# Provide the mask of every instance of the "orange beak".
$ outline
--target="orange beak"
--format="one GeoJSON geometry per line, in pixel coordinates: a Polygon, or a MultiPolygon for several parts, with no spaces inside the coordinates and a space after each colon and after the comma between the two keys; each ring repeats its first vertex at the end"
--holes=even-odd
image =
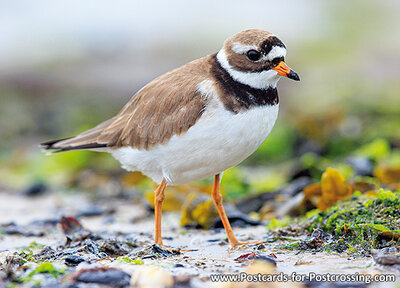
{"type": "Polygon", "coordinates": [[[271,69],[276,70],[279,75],[287,77],[296,81],[299,81],[300,79],[297,73],[287,66],[284,61],[282,61],[275,67],[271,69]]]}

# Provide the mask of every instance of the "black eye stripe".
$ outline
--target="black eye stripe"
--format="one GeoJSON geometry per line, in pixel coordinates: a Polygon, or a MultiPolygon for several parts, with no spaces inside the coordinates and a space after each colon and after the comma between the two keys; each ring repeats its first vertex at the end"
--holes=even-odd
{"type": "Polygon", "coordinates": [[[261,44],[261,47],[264,53],[267,54],[271,51],[274,46],[278,46],[281,47],[286,48],[285,46],[280,39],[274,36],[270,37],[261,44]]]}

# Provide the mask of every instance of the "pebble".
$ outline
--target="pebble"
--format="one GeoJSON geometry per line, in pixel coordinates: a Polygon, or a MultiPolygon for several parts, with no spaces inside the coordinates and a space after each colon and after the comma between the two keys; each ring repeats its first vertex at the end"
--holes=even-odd
{"type": "Polygon", "coordinates": [[[360,176],[373,176],[374,165],[370,159],[363,157],[348,157],[346,160],[347,163],[352,166],[355,171],[355,175],[360,176]]]}
{"type": "Polygon", "coordinates": [[[76,266],[80,263],[85,261],[86,260],[82,257],[77,255],[69,255],[64,258],[64,260],[66,265],[71,266],[76,266]]]}
{"type": "Polygon", "coordinates": [[[238,261],[240,261],[239,262],[251,260],[256,260],[270,263],[271,264],[274,266],[276,266],[276,261],[272,257],[263,255],[258,253],[252,252],[253,253],[244,254],[233,260],[238,261]]]}
{"type": "Polygon", "coordinates": [[[104,209],[96,205],[92,205],[88,207],[86,207],[78,212],[75,217],[79,218],[80,217],[90,217],[103,215],[105,213],[104,209]]]}
{"type": "Polygon", "coordinates": [[[302,191],[305,187],[312,183],[312,179],[311,178],[303,176],[293,180],[290,184],[284,187],[273,192],[266,192],[255,195],[250,196],[238,202],[236,206],[238,210],[239,210],[243,213],[247,214],[251,212],[257,212],[261,209],[265,202],[273,201],[277,195],[281,195],[282,194],[287,195],[292,197],[296,195],[302,191]]]}
{"type": "MultiPolygon", "coordinates": [[[[230,223],[232,227],[245,227],[249,225],[254,226],[260,225],[261,223],[260,221],[252,219],[248,216],[246,214],[242,213],[238,213],[232,214],[228,214],[227,216],[230,223]]],[[[223,228],[223,226],[222,222],[220,218],[217,218],[210,227],[213,229],[223,228]]]]}
{"type": "Polygon", "coordinates": [[[132,287],[143,288],[159,288],[174,287],[174,279],[172,275],[167,271],[161,268],[154,266],[142,266],[135,272],[131,279],[130,283],[132,287]]]}
{"type": "Polygon", "coordinates": [[[396,253],[395,249],[391,249],[383,248],[385,249],[378,250],[376,249],[371,251],[374,261],[378,264],[383,265],[387,265],[392,266],[390,265],[395,265],[400,267],[400,254],[396,253]]]}
{"type": "Polygon", "coordinates": [[[77,276],[75,276],[75,282],[94,283],[101,284],[116,287],[124,287],[130,285],[131,276],[127,273],[123,271],[113,268],[109,268],[103,267],[101,268],[83,269],[77,272],[77,276]]]}
{"type": "Polygon", "coordinates": [[[24,195],[30,197],[38,196],[44,194],[47,190],[48,189],[46,185],[42,183],[35,183],[33,184],[25,190],[23,192],[24,195]]]}

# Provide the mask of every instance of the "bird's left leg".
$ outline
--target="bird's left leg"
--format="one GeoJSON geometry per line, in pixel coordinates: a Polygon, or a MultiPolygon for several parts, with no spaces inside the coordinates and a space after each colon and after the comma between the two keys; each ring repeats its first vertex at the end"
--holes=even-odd
{"type": "Polygon", "coordinates": [[[216,174],[214,178],[213,190],[212,191],[212,196],[220,217],[223,225],[226,231],[229,243],[230,243],[231,247],[235,248],[236,247],[247,244],[261,244],[265,242],[261,241],[241,242],[240,243],[237,239],[234,234],[228,219],[225,212],[224,208],[222,204],[222,196],[220,192],[220,174],[216,174]]]}

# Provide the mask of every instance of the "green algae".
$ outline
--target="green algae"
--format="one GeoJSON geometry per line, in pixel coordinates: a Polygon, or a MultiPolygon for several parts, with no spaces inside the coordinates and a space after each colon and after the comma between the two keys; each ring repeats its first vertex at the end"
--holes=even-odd
{"type": "Polygon", "coordinates": [[[32,271],[28,276],[29,277],[31,277],[35,275],[36,274],[47,274],[51,275],[55,278],[57,278],[61,275],[65,274],[65,271],[62,269],[58,269],[54,267],[52,263],[48,262],[43,262],[32,271]]]}
{"type": "Polygon", "coordinates": [[[287,216],[286,216],[281,219],[273,218],[272,218],[266,227],[267,230],[273,230],[284,227],[291,223],[292,219],[291,217],[287,216]]]}
{"type": "Polygon", "coordinates": [[[142,259],[140,258],[132,258],[125,256],[127,257],[118,257],[116,260],[120,262],[129,264],[138,265],[143,265],[144,263],[142,259]]]}
{"type": "Polygon", "coordinates": [[[310,212],[300,221],[299,225],[309,232],[319,229],[326,233],[332,235],[332,241],[325,247],[335,251],[340,252],[346,251],[351,254],[369,255],[372,249],[394,246],[400,246],[400,192],[394,192],[382,189],[375,195],[364,195],[354,196],[348,199],[339,202],[324,212],[318,210],[314,210],[310,212]]]}

